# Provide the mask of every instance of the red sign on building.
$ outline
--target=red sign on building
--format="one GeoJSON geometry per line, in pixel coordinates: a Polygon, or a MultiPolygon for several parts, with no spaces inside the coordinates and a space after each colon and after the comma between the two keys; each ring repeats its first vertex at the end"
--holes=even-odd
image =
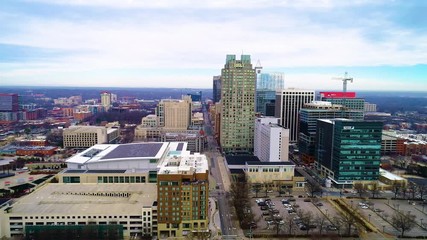
{"type": "Polygon", "coordinates": [[[320,97],[323,98],[354,98],[356,97],[356,93],[354,92],[320,92],[320,97]]]}

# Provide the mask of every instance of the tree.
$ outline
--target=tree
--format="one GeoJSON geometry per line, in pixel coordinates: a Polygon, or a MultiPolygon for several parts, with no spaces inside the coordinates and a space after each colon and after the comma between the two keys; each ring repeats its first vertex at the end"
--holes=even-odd
{"type": "Polygon", "coordinates": [[[335,225],[338,227],[339,226],[344,226],[348,236],[350,236],[352,228],[356,225],[357,219],[358,211],[357,207],[350,206],[352,207],[348,207],[347,211],[340,212],[339,216],[335,219],[336,221],[335,225]]]}
{"type": "Polygon", "coordinates": [[[305,187],[306,191],[310,193],[311,197],[313,198],[315,193],[317,192],[321,192],[322,190],[321,185],[316,182],[307,182],[305,185],[305,187]]]}
{"type": "Polygon", "coordinates": [[[397,196],[401,190],[402,188],[402,183],[397,181],[394,181],[392,184],[392,190],[394,194],[394,198],[397,198],[397,196]]]}
{"type": "Polygon", "coordinates": [[[411,212],[404,213],[401,211],[395,211],[393,215],[392,216],[391,222],[393,226],[401,231],[401,237],[404,237],[404,233],[407,231],[409,231],[416,226],[416,216],[410,213],[411,212]]]}
{"type": "Polygon", "coordinates": [[[309,211],[304,211],[303,209],[299,209],[297,212],[297,216],[301,219],[301,221],[306,227],[306,234],[308,235],[309,232],[311,228],[310,229],[310,225],[312,225],[314,219],[313,218],[313,213],[309,211]]]}
{"type": "Polygon", "coordinates": [[[420,196],[419,199],[422,200],[423,200],[423,198],[427,191],[427,185],[421,184],[423,185],[418,185],[417,190],[418,195],[420,196]]]}
{"type": "Polygon", "coordinates": [[[358,194],[361,199],[365,194],[366,192],[366,190],[364,186],[363,183],[357,182],[353,184],[354,191],[355,190],[358,194]]]}
{"type": "Polygon", "coordinates": [[[314,221],[317,222],[319,230],[319,233],[322,234],[322,232],[327,225],[328,221],[327,217],[324,215],[323,214],[321,215],[317,214],[314,221]]]}
{"type": "Polygon", "coordinates": [[[369,190],[372,195],[372,198],[375,198],[379,196],[380,195],[380,191],[379,184],[378,182],[374,182],[371,186],[371,188],[369,190]]]}
{"type": "Polygon", "coordinates": [[[257,183],[254,183],[252,186],[254,193],[255,191],[256,197],[257,198],[258,198],[258,194],[261,190],[262,187],[261,184],[257,183]]]}

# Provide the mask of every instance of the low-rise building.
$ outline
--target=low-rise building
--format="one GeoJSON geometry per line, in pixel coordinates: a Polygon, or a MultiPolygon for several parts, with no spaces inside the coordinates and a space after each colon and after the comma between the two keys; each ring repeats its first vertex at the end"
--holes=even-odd
{"type": "Polygon", "coordinates": [[[73,126],[63,130],[63,142],[65,148],[88,148],[96,144],[113,143],[118,140],[119,134],[119,130],[116,128],[108,128],[100,126],[73,126]]]}

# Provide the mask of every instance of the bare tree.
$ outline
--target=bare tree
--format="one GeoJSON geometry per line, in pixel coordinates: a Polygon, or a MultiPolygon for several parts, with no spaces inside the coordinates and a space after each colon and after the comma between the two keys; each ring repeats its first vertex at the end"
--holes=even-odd
{"type": "Polygon", "coordinates": [[[357,182],[353,184],[354,191],[355,190],[358,194],[361,199],[365,194],[367,192],[363,184],[359,182],[357,182]]]}
{"type": "Polygon", "coordinates": [[[409,231],[416,226],[416,216],[410,213],[411,212],[404,213],[401,211],[395,211],[393,215],[392,216],[391,222],[393,226],[401,231],[401,237],[404,237],[404,233],[407,231],[409,231]]]}
{"type": "Polygon", "coordinates": [[[394,194],[394,198],[397,198],[397,196],[401,190],[402,188],[402,184],[400,182],[394,181],[392,185],[392,190],[394,194]]]}
{"type": "Polygon", "coordinates": [[[379,196],[380,195],[380,191],[379,184],[378,182],[374,182],[371,186],[371,188],[369,190],[372,196],[372,198],[375,198],[379,196]]]}
{"type": "Polygon", "coordinates": [[[317,192],[321,192],[322,190],[321,185],[316,182],[307,182],[305,185],[305,187],[306,191],[310,193],[311,197],[314,197],[314,194],[317,192]]]}
{"type": "Polygon", "coordinates": [[[252,188],[254,191],[256,195],[256,198],[258,198],[258,194],[261,190],[262,188],[261,184],[257,183],[254,183],[252,186],[252,188]]]}
{"type": "Polygon", "coordinates": [[[306,227],[306,232],[307,236],[310,230],[310,225],[314,224],[313,223],[313,213],[309,211],[305,211],[301,209],[300,208],[297,212],[297,216],[300,217],[301,221],[306,227]]]}
{"type": "Polygon", "coordinates": [[[288,234],[288,235],[292,235],[294,232],[295,234],[296,228],[297,230],[296,225],[294,219],[291,217],[289,217],[285,219],[285,229],[287,230],[288,234]]]}
{"type": "Polygon", "coordinates": [[[319,214],[317,215],[316,216],[314,221],[319,225],[317,225],[319,229],[319,233],[322,234],[322,232],[327,225],[328,220],[326,216],[322,214],[320,216],[319,214]]]}
{"type": "MultiPolygon", "coordinates": [[[[347,235],[351,235],[351,231],[354,226],[356,225],[357,219],[358,211],[357,207],[350,207],[347,209],[348,211],[341,212],[338,217],[338,221],[341,225],[341,226],[344,226],[346,231],[347,231],[347,235]]],[[[340,226],[340,225],[338,225],[336,226],[340,226]]]]}
{"type": "Polygon", "coordinates": [[[413,199],[414,201],[415,197],[415,196],[417,192],[417,185],[415,183],[411,182],[409,182],[408,189],[407,189],[409,194],[411,194],[411,199],[413,199]]]}
{"type": "Polygon", "coordinates": [[[427,193],[427,185],[421,184],[423,185],[418,185],[417,190],[417,192],[420,197],[419,196],[420,200],[423,200],[424,195],[427,193]]]}

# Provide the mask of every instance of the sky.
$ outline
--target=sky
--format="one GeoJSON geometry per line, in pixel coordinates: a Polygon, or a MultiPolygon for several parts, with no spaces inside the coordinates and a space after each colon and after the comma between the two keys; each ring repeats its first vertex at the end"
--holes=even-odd
{"type": "Polygon", "coordinates": [[[0,0],[0,86],[54,86],[212,88],[212,77],[221,73],[227,54],[250,54],[254,66],[259,62],[265,72],[284,72],[285,86],[317,90],[342,90],[342,82],[333,77],[343,77],[345,72],[355,80],[347,86],[349,90],[418,91],[427,91],[427,1],[421,0],[214,0],[207,1],[191,0],[30,0],[0,0]]]}

